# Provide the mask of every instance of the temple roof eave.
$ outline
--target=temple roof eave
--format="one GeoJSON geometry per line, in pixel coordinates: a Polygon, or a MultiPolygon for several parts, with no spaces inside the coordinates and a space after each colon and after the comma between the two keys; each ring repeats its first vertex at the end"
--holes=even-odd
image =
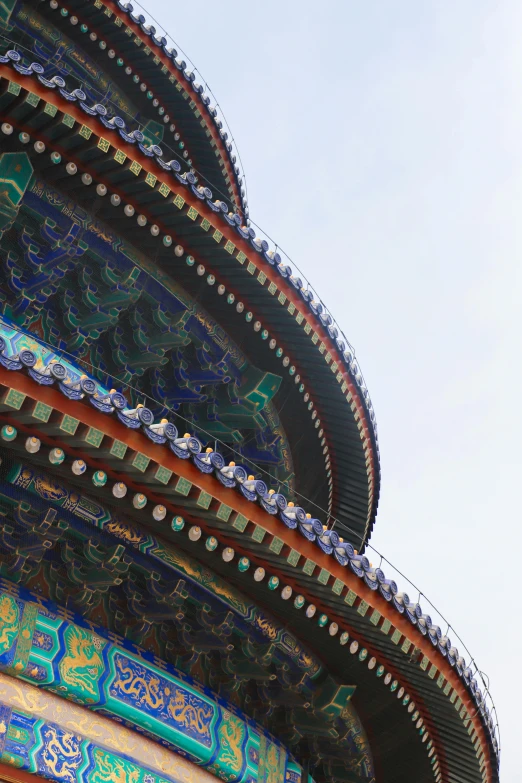
{"type": "MultiPolygon", "coordinates": [[[[302,362],[313,356],[328,385],[336,395],[342,394],[347,417],[356,422],[360,440],[360,450],[366,463],[369,504],[363,527],[364,539],[368,538],[374,523],[378,498],[379,474],[379,459],[374,427],[369,421],[365,399],[344,360],[335,342],[286,276],[281,276],[262,253],[238,234],[226,221],[221,210],[217,212],[209,206],[214,204],[195,196],[192,188],[187,181],[181,189],[183,207],[169,208],[170,219],[177,218],[170,228],[165,225],[164,231],[180,232],[180,219],[184,218],[183,229],[204,239],[204,247],[212,252],[213,264],[206,269],[218,278],[224,274],[228,289],[236,287],[241,279],[256,296],[264,294],[262,308],[264,314],[275,307],[286,320],[284,328],[288,335],[294,334],[309,347],[299,355],[302,362]],[[212,227],[210,219],[220,227],[209,234],[200,228],[199,219],[194,221],[190,216],[191,209],[212,227]]],[[[131,178],[143,193],[142,177],[154,176],[154,187],[145,184],[146,193],[156,196],[147,209],[160,208],[163,213],[168,202],[159,193],[161,186],[156,175],[152,175],[151,160],[130,145],[123,144],[124,151],[133,155],[143,174],[131,178]]],[[[335,449],[344,449],[350,444],[338,435],[338,426],[328,426],[327,417],[319,432],[329,432],[329,438],[336,441],[335,449]]],[[[63,101],[55,91],[51,100],[64,111],[78,113],[79,107],[63,101]]],[[[80,113],[77,117],[85,123],[84,127],[97,127],[94,117],[80,113]]],[[[314,403],[321,421],[321,405],[326,396],[320,389],[314,403]]],[[[91,160],[91,170],[96,160],[103,161],[107,154],[98,145],[96,158],[91,160]]],[[[21,82],[31,79],[18,73],[15,78],[21,82]]],[[[161,223],[165,220],[151,213],[150,219],[161,223]]],[[[186,181],[178,178],[176,189],[186,181]]],[[[273,328],[280,331],[281,327],[274,321],[273,328]]],[[[0,64],[0,75],[5,66],[0,64]]],[[[289,366],[294,366],[289,355],[289,366]]],[[[337,474],[337,483],[343,478],[337,474]]],[[[35,87],[40,92],[41,84],[35,87]]],[[[100,174],[92,171],[99,178],[100,174]]]]}
{"type": "MultiPolygon", "coordinates": [[[[156,479],[150,486],[141,484],[144,478],[150,482],[154,473],[148,469],[143,477],[138,469],[130,472],[129,479],[136,488],[142,485],[145,492],[169,506],[182,510],[219,539],[223,536],[223,544],[247,555],[252,562],[263,563],[312,602],[341,626],[346,622],[365,647],[369,656],[373,651],[396,670],[398,677],[404,678],[426,698],[433,687],[437,702],[444,706],[453,692],[462,706],[461,713],[473,728],[473,733],[486,748],[489,744],[482,721],[475,712],[472,695],[467,686],[437,648],[433,648],[415,626],[377,591],[371,589],[365,582],[364,573],[359,576],[341,565],[316,542],[300,536],[297,528],[291,529],[243,497],[232,494],[211,476],[200,473],[190,460],[177,460],[176,473],[169,482],[175,489],[180,479],[198,488],[194,497],[182,487],[170,497],[156,479]],[[218,501],[216,506],[211,502],[206,509],[198,504],[198,494],[211,495],[218,501]],[[410,656],[412,643],[420,652],[421,656],[412,670],[410,656]],[[223,521],[220,517],[223,506],[236,510],[223,521]],[[389,616],[393,623],[383,634],[381,627],[389,616]],[[258,528],[266,531],[261,540],[255,532],[258,528]],[[375,627],[371,619],[376,613],[380,619],[375,627]],[[297,561],[288,555],[293,552],[299,553],[297,561]],[[290,565],[301,560],[302,566],[290,565]],[[307,563],[314,564],[309,570],[307,563]]],[[[157,449],[161,449],[135,430],[126,432],[120,421],[109,427],[108,415],[87,409],[90,430],[97,425],[103,427],[101,431],[117,433],[119,443],[130,439],[136,454],[152,454],[170,470],[176,457],[160,458],[157,449]]],[[[51,387],[38,387],[32,380],[18,373],[7,372],[13,380],[10,387],[36,391],[36,397],[48,397],[55,407],[61,395],[51,387]]],[[[113,472],[119,460],[111,460],[106,447],[98,454],[113,472]]],[[[487,760],[488,779],[495,780],[495,767],[487,760]]],[[[74,403],[76,415],[82,417],[82,403],[74,403]]],[[[126,472],[131,468],[135,457],[124,462],[126,472]]],[[[429,720],[429,713],[437,714],[432,705],[424,720],[429,720]]],[[[6,370],[0,370],[0,376],[5,384],[6,370]]],[[[45,425],[37,424],[44,437],[45,425]]],[[[12,411],[13,421],[21,414],[12,411]]],[[[90,452],[97,455],[98,449],[90,448],[90,452]]],[[[71,401],[62,398],[68,408],[71,401]]]]}

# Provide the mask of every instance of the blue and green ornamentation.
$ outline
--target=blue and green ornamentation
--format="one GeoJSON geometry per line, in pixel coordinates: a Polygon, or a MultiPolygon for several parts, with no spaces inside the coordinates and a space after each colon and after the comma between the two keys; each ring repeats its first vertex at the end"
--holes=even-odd
{"type": "MultiPolygon", "coordinates": [[[[10,720],[11,714],[23,715],[34,725],[44,726],[51,725],[62,733],[81,740],[81,750],[84,762],[79,768],[78,783],[85,783],[86,777],[82,770],[89,771],[88,758],[92,758],[94,749],[102,751],[105,759],[109,758],[115,768],[122,762],[127,770],[141,769],[137,779],[147,783],[156,780],[167,780],[171,783],[215,783],[215,776],[210,772],[196,765],[155,741],[124,726],[120,723],[65,700],[56,695],[0,672],[0,744],[4,741],[0,751],[5,749],[5,737],[29,746],[30,732],[16,725],[16,720],[10,720]]],[[[34,752],[15,752],[10,744],[1,760],[22,767],[36,757],[34,752]]],[[[287,782],[300,783],[300,768],[297,767],[298,776],[294,778],[293,762],[288,763],[287,782]]],[[[47,764],[41,771],[44,777],[53,778],[51,768],[47,764]]],[[[29,771],[36,771],[36,765],[29,767],[29,771]]]]}
{"type": "Polygon", "coordinates": [[[0,759],[3,763],[41,776],[52,781],[64,783],[177,783],[176,775],[167,777],[161,776],[123,756],[110,751],[54,723],[42,720],[0,702],[0,759]]]}
{"type": "MultiPolygon", "coordinates": [[[[25,35],[26,43],[30,45],[34,58],[46,64],[46,75],[57,75],[69,80],[76,79],[92,103],[110,102],[120,113],[134,117],[138,114],[137,109],[117,86],[114,80],[110,79],[98,63],[53,25],[48,22],[28,4],[19,4],[18,8],[11,16],[10,23],[18,35],[25,35]],[[96,86],[95,91],[90,87],[91,83],[96,86]]],[[[0,23],[5,20],[0,13],[0,23]]]]}
{"type": "Polygon", "coordinates": [[[154,536],[141,530],[121,517],[113,514],[95,500],[70,489],[55,479],[30,466],[14,463],[6,479],[14,487],[21,488],[70,513],[77,518],[109,533],[127,546],[144,554],[171,571],[172,575],[186,579],[209,593],[230,609],[261,636],[270,641],[304,673],[313,681],[324,671],[320,661],[292,634],[266,612],[254,604],[243,594],[203,565],[172,545],[164,543],[154,536]]]}
{"type": "MultiPolygon", "coordinates": [[[[0,670],[135,727],[226,781],[276,783],[285,780],[286,768],[291,761],[285,748],[266,732],[234,708],[204,691],[189,677],[178,672],[172,667],[159,668],[148,659],[109,641],[107,632],[80,624],[79,618],[69,619],[71,613],[66,610],[53,610],[40,599],[35,603],[28,592],[2,580],[0,592],[0,670]]],[[[64,735],[57,727],[39,726],[39,737],[43,744],[33,759],[40,773],[51,767],[54,778],[74,782],[76,770],[84,770],[80,738],[64,735]]],[[[102,781],[108,760],[100,752],[93,757],[98,766],[91,764],[88,781],[102,781]]],[[[26,717],[14,725],[19,737],[35,737],[35,725],[26,717]]],[[[4,748],[9,763],[24,765],[32,761],[19,750],[4,748]]],[[[137,782],[141,780],[137,769],[132,771],[137,782]]],[[[125,763],[116,762],[123,775],[125,763]]]]}
{"type": "Polygon", "coordinates": [[[252,366],[237,344],[197,301],[159,267],[105,225],[93,219],[85,208],[35,176],[25,191],[17,224],[23,252],[0,265],[0,306],[4,316],[62,350],[75,356],[79,363],[96,368],[93,372],[102,385],[117,377],[119,385],[128,383],[157,400],[158,412],[179,409],[189,421],[197,404],[197,420],[209,436],[231,444],[246,458],[263,465],[274,481],[293,486],[293,463],[289,443],[273,401],[282,378],[252,366]],[[27,224],[37,224],[39,231],[28,232],[27,224]],[[8,297],[1,293],[4,288],[13,291],[8,297]],[[256,438],[244,436],[253,429],[256,438]]]}

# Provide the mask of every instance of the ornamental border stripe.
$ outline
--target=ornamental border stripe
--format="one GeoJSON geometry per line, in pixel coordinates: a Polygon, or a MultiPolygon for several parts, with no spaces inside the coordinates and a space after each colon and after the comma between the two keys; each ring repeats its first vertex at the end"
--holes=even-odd
{"type": "MultiPolygon", "coordinates": [[[[229,506],[258,526],[266,530],[272,538],[280,538],[288,548],[297,550],[330,573],[329,579],[341,578],[347,590],[356,593],[351,603],[357,606],[363,601],[369,606],[363,615],[369,620],[374,609],[384,617],[389,614],[388,603],[380,593],[371,589],[366,582],[364,569],[356,570],[361,559],[359,555],[356,562],[345,555],[345,566],[340,565],[335,547],[322,541],[324,534],[316,536],[311,540],[300,527],[290,526],[283,515],[280,519],[285,523],[277,525],[269,513],[247,498],[237,494],[233,495],[210,475],[202,474],[190,460],[179,459],[160,446],[151,442],[142,432],[127,430],[122,423],[100,412],[72,402],[50,386],[37,386],[33,380],[17,372],[11,373],[0,366],[0,383],[7,383],[8,389],[18,394],[37,396],[46,404],[66,414],[73,410],[80,421],[89,426],[95,426],[107,435],[127,444],[135,452],[143,453],[155,462],[173,471],[173,478],[180,475],[200,490],[208,491],[213,497],[229,506]]],[[[456,692],[472,718],[473,732],[483,747],[487,740],[480,712],[473,703],[473,695],[464,679],[460,678],[440,650],[433,647],[412,623],[399,611],[396,603],[392,601],[394,631],[400,631],[399,642],[401,638],[410,639],[413,632],[418,636],[417,647],[433,668],[433,676],[441,667],[452,692],[456,692]]],[[[491,775],[489,759],[485,764],[489,780],[491,775]]],[[[4,407],[9,390],[2,398],[0,410],[4,407]]]]}

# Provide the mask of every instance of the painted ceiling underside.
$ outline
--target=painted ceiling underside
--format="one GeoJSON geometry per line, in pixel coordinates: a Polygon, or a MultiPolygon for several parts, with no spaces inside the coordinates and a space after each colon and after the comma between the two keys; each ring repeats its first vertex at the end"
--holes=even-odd
{"type": "Polygon", "coordinates": [[[230,140],[204,88],[174,49],[130,4],[108,0],[3,1],[0,5],[0,625],[0,761],[11,770],[69,783],[209,783],[217,778],[234,783],[498,783],[498,749],[493,720],[471,665],[426,612],[363,554],[378,511],[380,472],[375,413],[354,352],[313,290],[250,226],[243,184],[230,140]]]}

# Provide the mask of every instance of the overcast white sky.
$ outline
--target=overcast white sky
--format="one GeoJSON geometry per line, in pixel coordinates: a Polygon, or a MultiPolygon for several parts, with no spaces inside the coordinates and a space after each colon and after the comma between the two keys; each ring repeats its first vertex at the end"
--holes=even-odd
{"type": "Polygon", "coordinates": [[[382,459],[381,500],[373,542],[441,608],[489,676],[502,727],[502,781],[522,781],[519,661],[522,637],[518,612],[521,523],[519,500],[521,457],[521,345],[522,47],[522,3],[518,0],[329,0],[197,1],[186,3],[146,0],[146,5],[191,57],[218,98],[238,142],[247,177],[251,215],[291,255],[317,288],[357,351],[377,413],[382,459]]]}

